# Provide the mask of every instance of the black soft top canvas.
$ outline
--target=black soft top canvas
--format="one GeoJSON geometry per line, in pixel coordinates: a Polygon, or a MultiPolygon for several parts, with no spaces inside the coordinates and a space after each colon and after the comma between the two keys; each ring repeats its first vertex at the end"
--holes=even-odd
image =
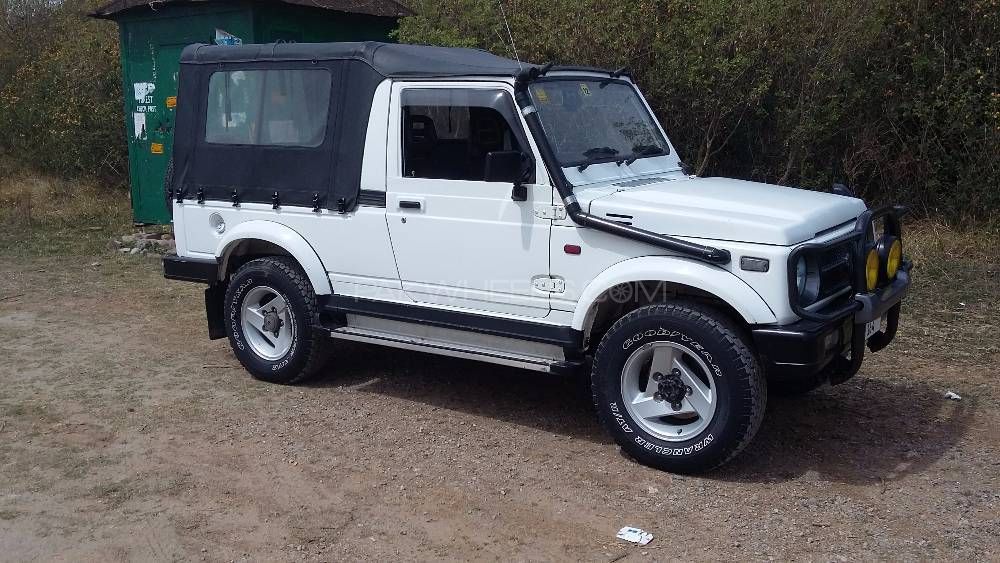
{"type": "Polygon", "coordinates": [[[185,49],[181,57],[181,62],[191,64],[207,64],[246,61],[301,61],[356,60],[364,62],[381,75],[390,78],[483,76],[514,77],[524,68],[535,66],[529,63],[522,63],[477,49],[395,44],[376,42],[341,42],[337,43],[301,43],[251,44],[236,46],[191,45],[185,49]]]}
{"type": "MultiPolygon", "coordinates": [[[[247,47],[202,47],[204,53],[238,51],[251,56],[212,61],[203,65],[186,58],[181,59],[173,158],[174,174],[167,189],[175,198],[300,206],[315,206],[333,210],[351,210],[357,204],[367,128],[374,91],[384,78],[364,62],[353,58],[319,60],[306,58],[271,59],[252,55],[265,46],[256,45],[247,47]],[[322,69],[330,74],[331,87],[325,137],[319,146],[289,146],[219,144],[206,141],[207,97],[211,75],[218,71],[265,70],[272,69],[322,69]]],[[[186,57],[201,50],[193,45],[185,50],[186,57]]]]}
{"type": "MultiPolygon", "coordinates": [[[[342,211],[352,210],[358,202],[366,135],[374,92],[379,83],[387,78],[438,79],[465,77],[515,78],[522,70],[536,66],[473,49],[393,44],[374,42],[336,43],[293,43],[228,46],[190,45],[182,52],[173,158],[174,174],[167,188],[175,198],[322,207],[342,211]],[[206,110],[208,86],[213,72],[268,69],[324,69],[330,73],[332,84],[326,136],[321,145],[313,147],[214,144],[206,141],[206,110]]],[[[583,67],[557,67],[561,70],[594,71],[583,67]]]]}

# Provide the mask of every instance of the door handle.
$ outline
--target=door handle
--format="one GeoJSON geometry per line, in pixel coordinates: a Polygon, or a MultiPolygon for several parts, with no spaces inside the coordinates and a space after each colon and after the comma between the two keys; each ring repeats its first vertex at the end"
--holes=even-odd
{"type": "Polygon", "coordinates": [[[421,209],[421,204],[419,201],[405,200],[400,200],[398,203],[398,207],[401,209],[421,209]]]}

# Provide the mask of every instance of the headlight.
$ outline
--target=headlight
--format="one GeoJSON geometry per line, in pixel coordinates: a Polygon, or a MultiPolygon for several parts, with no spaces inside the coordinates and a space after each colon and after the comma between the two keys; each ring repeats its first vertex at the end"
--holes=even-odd
{"type": "Polygon", "coordinates": [[[808,305],[816,301],[819,295],[820,283],[820,274],[818,266],[814,260],[810,260],[803,256],[799,258],[796,264],[796,287],[799,296],[799,300],[802,305],[808,305]]]}
{"type": "Polygon", "coordinates": [[[869,292],[875,290],[879,281],[880,265],[879,252],[875,247],[869,250],[866,258],[865,271],[867,288],[869,292]]]}

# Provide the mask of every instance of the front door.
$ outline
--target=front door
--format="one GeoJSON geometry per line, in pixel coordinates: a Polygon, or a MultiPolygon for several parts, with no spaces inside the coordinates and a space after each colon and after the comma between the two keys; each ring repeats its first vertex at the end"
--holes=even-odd
{"type": "MultiPolygon", "coordinates": [[[[512,201],[513,183],[486,181],[485,168],[488,153],[500,151],[521,151],[531,156],[532,152],[508,89],[501,86],[456,87],[438,84],[394,86],[391,114],[387,187],[387,220],[403,289],[413,301],[530,317],[544,317],[550,312],[548,294],[533,283],[549,274],[549,239],[552,220],[540,218],[535,211],[552,205],[552,190],[548,185],[529,184],[527,201],[512,201]]],[[[530,157],[532,170],[536,170],[537,159],[530,157]]]]}

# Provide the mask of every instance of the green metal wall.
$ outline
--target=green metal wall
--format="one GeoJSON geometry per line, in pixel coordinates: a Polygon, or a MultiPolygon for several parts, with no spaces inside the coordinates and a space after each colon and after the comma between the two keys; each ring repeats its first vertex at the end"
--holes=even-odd
{"type": "Polygon", "coordinates": [[[120,26],[121,58],[127,129],[130,186],[134,221],[142,223],[169,223],[163,180],[172,147],[175,105],[186,102],[176,98],[180,54],[184,46],[193,43],[212,43],[218,28],[242,39],[244,43],[267,43],[277,41],[313,42],[371,40],[387,40],[396,23],[395,19],[343,13],[278,3],[261,4],[224,2],[189,5],[162,5],[156,11],[144,10],[138,13],[123,13],[117,20],[120,26]]]}

